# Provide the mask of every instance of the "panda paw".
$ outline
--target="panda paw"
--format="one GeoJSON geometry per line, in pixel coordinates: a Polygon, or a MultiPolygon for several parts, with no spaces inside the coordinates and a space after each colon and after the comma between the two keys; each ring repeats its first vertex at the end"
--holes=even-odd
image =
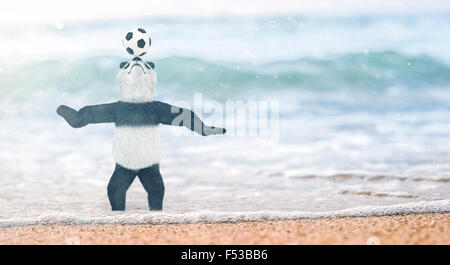
{"type": "Polygon", "coordinates": [[[81,127],[79,125],[79,115],[77,111],[69,107],[64,105],[60,105],[57,109],[57,114],[64,118],[69,125],[75,128],[81,127]]]}
{"type": "Polygon", "coordinates": [[[224,128],[217,127],[211,126],[207,126],[203,127],[203,136],[216,135],[222,135],[226,133],[226,129],[224,128]]]}

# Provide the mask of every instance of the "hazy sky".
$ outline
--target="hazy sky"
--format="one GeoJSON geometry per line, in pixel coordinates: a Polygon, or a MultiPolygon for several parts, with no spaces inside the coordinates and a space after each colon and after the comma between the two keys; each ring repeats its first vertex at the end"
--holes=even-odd
{"type": "Polygon", "coordinates": [[[99,0],[76,0],[72,1],[50,0],[30,1],[16,0],[2,2],[0,13],[0,21],[2,26],[22,24],[29,24],[39,22],[54,22],[72,20],[90,20],[112,18],[123,18],[145,16],[177,16],[198,17],[224,15],[253,15],[276,14],[322,14],[327,15],[331,14],[341,16],[355,14],[420,12],[450,11],[450,0],[321,0],[317,1],[305,0],[275,0],[270,1],[258,0],[164,0],[157,1],[153,0],[129,0],[123,1],[99,0]]]}

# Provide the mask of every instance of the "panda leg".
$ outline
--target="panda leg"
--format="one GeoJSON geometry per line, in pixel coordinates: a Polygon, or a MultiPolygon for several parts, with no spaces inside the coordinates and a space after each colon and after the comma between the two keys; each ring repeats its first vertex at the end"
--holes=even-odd
{"type": "Polygon", "coordinates": [[[113,211],[121,211],[125,210],[126,193],[136,176],[136,172],[125,168],[117,164],[116,163],[116,167],[107,187],[107,192],[111,207],[113,211]]]}
{"type": "Polygon", "coordinates": [[[138,177],[144,188],[148,194],[148,201],[150,210],[162,210],[163,199],[165,191],[163,180],[159,170],[159,164],[156,164],[149,167],[142,169],[138,172],[138,177]]]}

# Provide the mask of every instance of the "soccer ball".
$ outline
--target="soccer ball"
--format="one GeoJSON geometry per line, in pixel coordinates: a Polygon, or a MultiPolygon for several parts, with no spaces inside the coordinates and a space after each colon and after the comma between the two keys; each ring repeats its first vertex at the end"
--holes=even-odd
{"type": "Polygon", "coordinates": [[[144,29],[140,28],[136,29],[128,32],[122,42],[127,52],[132,55],[137,56],[143,56],[148,51],[150,46],[151,46],[151,39],[149,35],[144,29]]]}

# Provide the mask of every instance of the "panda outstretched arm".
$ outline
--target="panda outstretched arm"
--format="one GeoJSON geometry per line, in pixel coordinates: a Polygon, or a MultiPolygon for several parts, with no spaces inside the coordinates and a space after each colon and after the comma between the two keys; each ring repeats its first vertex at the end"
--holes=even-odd
{"type": "Polygon", "coordinates": [[[57,108],[57,113],[64,118],[69,125],[74,128],[78,128],[86,126],[88,124],[102,123],[106,123],[115,122],[115,111],[114,111],[116,103],[111,103],[107,104],[93,105],[84,107],[77,111],[67,106],[62,105],[57,108]]]}
{"type": "Polygon", "coordinates": [[[226,133],[226,129],[217,127],[209,126],[203,123],[203,122],[195,113],[190,110],[183,108],[177,107],[163,102],[155,101],[154,104],[156,105],[159,118],[159,123],[167,125],[179,126],[183,126],[199,134],[199,135],[206,136],[226,133]]]}

